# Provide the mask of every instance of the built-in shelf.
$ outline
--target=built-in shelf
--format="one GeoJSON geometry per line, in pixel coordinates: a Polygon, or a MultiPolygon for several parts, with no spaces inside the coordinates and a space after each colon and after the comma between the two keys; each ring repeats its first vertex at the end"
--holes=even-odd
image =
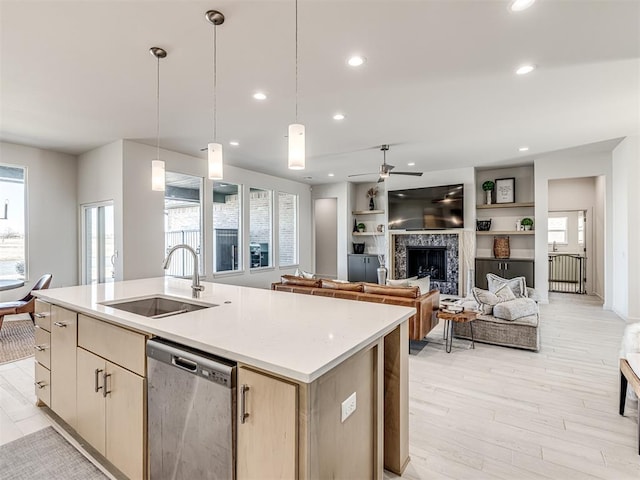
{"type": "Polygon", "coordinates": [[[477,236],[478,235],[534,235],[536,231],[532,230],[527,230],[523,231],[476,231],[477,236]]]}
{"type": "Polygon", "coordinates": [[[384,232],[352,232],[352,235],[357,236],[379,236],[384,235],[384,232]]]}
{"type": "Polygon", "coordinates": [[[516,203],[494,204],[483,204],[475,206],[478,209],[486,209],[509,208],[519,208],[534,207],[536,203],[532,202],[526,202],[522,203],[516,203]]]}
{"type": "Polygon", "coordinates": [[[384,214],[384,210],[363,210],[365,211],[355,210],[357,211],[352,211],[352,214],[355,215],[367,215],[380,214],[384,214]]]}

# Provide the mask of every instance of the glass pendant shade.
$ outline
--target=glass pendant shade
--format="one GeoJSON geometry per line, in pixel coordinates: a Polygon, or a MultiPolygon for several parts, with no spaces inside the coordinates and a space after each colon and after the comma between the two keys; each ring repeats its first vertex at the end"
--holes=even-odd
{"type": "Polygon", "coordinates": [[[208,143],[208,178],[212,180],[219,180],[223,179],[223,155],[222,144],[218,143],[208,143]]]}
{"type": "Polygon", "coordinates": [[[301,124],[290,124],[288,131],[288,141],[289,145],[288,158],[288,168],[294,170],[301,170],[305,168],[305,127],[301,124]]]}
{"type": "Polygon", "coordinates": [[[165,191],[165,162],[161,160],[152,160],[152,191],[165,191]]]}

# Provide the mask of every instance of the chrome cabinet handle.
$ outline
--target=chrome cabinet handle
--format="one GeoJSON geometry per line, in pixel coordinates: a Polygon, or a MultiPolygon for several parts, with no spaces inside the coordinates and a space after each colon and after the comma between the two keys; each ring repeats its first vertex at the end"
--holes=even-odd
{"type": "Polygon", "coordinates": [[[54,325],[58,327],[65,328],[67,327],[67,324],[62,322],[54,322],[54,325]]]}
{"type": "Polygon", "coordinates": [[[46,316],[46,314],[44,313],[36,313],[33,315],[37,318],[45,318],[46,316]]]}
{"type": "Polygon", "coordinates": [[[43,381],[37,381],[39,382],[35,382],[34,385],[37,386],[38,389],[41,389],[46,387],[46,383],[43,381]]]}
{"type": "Polygon", "coordinates": [[[244,384],[240,386],[240,416],[241,424],[246,423],[246,419],[251,415],[246,412],[246,394],[250,389],[249,385],[244,384]]]}
{"type": "Polygon", "coordinates": [[[40,351],[44,351],[46,349],[46,345],[35,345],[34,348],[35,350],[40,351]]]}
{"type": "Polygon", "coordinates": [[[105,372],[104,371],[102,375],[103,383],[102,390],[103,390],[102,394],[105,399],[108,393],[109,394],[112,392],[108,390],[107,389],[107,379],[112,375],[105,372]]]}
{"type": "Polygon", "coordinates": [[[101,389],[104,387],[100,386],[99,385],[99,373],[100,373],[104,370],[100,369],[95,369],[94,374],[94,389],[96,393],[101,389]]]}

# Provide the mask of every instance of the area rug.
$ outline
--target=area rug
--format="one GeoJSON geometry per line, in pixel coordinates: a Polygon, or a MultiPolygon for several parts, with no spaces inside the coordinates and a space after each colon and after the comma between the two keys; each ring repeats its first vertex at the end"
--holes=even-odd
{"type": "Polygon", "coordinates": [[[0,365],[4,363],[10,362],[33,356],[34,352],[34,326],[32,320],[21,320],[9,321],[5,320],[0,331],[0,365]]]}
{"type": "Polygon", "coordinates": [[[19,480],[34,479],[51,480],[55,479],[64,480],[76,479],[81,480],[104,480],[108,478],[86,458],[80,453],[57,432],[52,427],[48,427],[4,445],[0,447],[0,475],[3,480],[19,480]]]}

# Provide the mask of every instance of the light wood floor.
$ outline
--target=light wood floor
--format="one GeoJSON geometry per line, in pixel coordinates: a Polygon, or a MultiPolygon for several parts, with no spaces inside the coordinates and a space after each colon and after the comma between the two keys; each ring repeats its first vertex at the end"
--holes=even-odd
{"type": "MultiPolygon", "coordinates": [[[[476,350],[466,349],[469,343],[458,339],[451,354],[445,353],[441,345],[427,343],[419,353],[410,356],[410,463],[403,477],[409,479],[541,479],[640,479],[640,460],[637,443],[637,403],[627,401],[626,417],[618,416],[619,381],[618,354],[625,322],[612,313],[603,311],[598,298],[569,294],[551,294],[550,305],[541,305],[541,323],[542,349],[537,353],[476,343],[476,350]]],[[[442,342],[441,329],[427,337],[442,342]]],[[[385,478],[398,478],[387,473],[385,478]]]]}
{"type": "MultiPolygon", "coordinates": [[[[550,305],[541,305],[542,350],[537,353],[476,343],[476,350],[467,349],[468,342],[456,340],[452,354],[445,353],[442,345],[427,342],[418,353],[410,356],[410,448],[411,460],[403,479],[500,479],[517,480],[549,478],[567,480],[597,478],[617,480],[640,479],[640,457],[637,453],[637,411],[635,402],[627,402],[626,418],[618,415],[618,353],[625,322],[610,312],[603,312],[599,301],[592,297],[553,293],[550,305]]],[[[33,358],[0,366],[0,445],[50,424],[34,405],[33,383],[33,358]]],[[[428,336],[441,344],[441,329],[428,336]]],[[[385,472],[385,479],[397,478],[385,472]]]]}

